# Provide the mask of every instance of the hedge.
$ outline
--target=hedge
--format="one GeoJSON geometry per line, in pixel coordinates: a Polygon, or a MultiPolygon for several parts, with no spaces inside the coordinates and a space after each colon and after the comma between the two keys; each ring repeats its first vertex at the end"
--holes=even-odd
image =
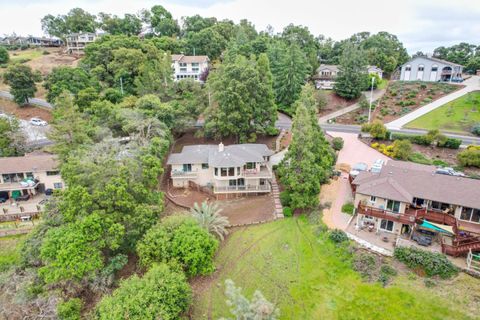
{"type": "Polygon", "coordinates": [[[480,169],[480,150],[477,150],[473,148],[469,148],[465,150],[464,150],[457,154],[457,158],[459,162],[462,166],[469,167],[467,166],[479,167],[480,169]]]}
{"type": "MultiPolygon", "coordinates": [[[[416,135],[396,133],[392,133],[390,140],[408,140],[415,144],[420,145],[428,146],[432,144],[434,140],[434,136],[426,134],[424,135],[416,135]]],[[[453,138],[446,138],[444,139],[438,140],[437,145],[438,147],[443,148],[458,149],[462,142],[462,140],[453,138]]]]}
{"type": "Polygon", "coordinates": [[[398,260],[406,264],[410,268],[415,269],[420,268],[425,271],[425,274],[430,277],[435,276],[439,276],[444,279],[446,279],[458,274],[458,270],[456,266],[452,264],[444,254],[431,252],[411,247],[396,247],[394,251],[394,257],[398,260]]]}
{"type": "Polygon", "coordinates": [[[454,149],[459,149],[460,145],[462,144],[462,140],[454,138],[447,138],[443,141],[439,141],[437,144],[438,148],[439,147],[454,149]]]}

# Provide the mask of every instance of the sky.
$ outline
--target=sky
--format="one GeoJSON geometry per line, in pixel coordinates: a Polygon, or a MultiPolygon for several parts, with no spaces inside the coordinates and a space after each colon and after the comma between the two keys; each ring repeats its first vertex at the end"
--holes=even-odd
{"type": "Polygon", "coordinates": [[[47,14],[66,14],[72,7],[80,7],[94,14],[105,12],[120,15],[139,12],[142,8],[150,8],[156,4],[161,4],[179,20],[183,16],[198,14],[205,16],[213,16],[219,19],[227,18],[236,22],[244,18],[250,20],[258,30],[265,30],[268,25],[273,26],[275,32],[279,32],[290,23],[307,26],[314,35],[324,35],[335,40],[341,40],[355,33],[365,31],[373,32],[386,31],[397,35],[411,55],[419,50],[430,54],[438,46],[447,46],[462,42],[467,42],[480,45],[480,0],[311,0],[277,1],[245,0],[168,0],[164,1],[140,0],[0,0],[0,35],[15,33],[21,35],[43,35],[40,19],[47,14]]]}

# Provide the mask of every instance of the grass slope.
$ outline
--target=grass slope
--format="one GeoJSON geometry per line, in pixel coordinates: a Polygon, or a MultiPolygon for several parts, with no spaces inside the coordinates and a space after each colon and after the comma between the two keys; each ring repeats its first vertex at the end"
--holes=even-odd
{"type": "Polygon", "coordinates": [[[0,237],[0,272],[4,271],[10,267],[18,262],[19,258],[19,253],[18,251],[20,243],[27,235],[15,235],[17,236],[0,237]]]}
{"type": "Polygon", "coordinates": [[[427,130],[436,129],[453,132],[462,133],[469,133],[473,124],[480,121],[480,91],[476,91],[448,103],[422,116],[407,124],[406,127],[410,128],[423,129],[427,130]]]}
{"type": "Polygon", "coordinates": [[[480,290],[480,282],[466,275],[461,275],[456,279],[441,283],[438,287],[429,289],[424,286],[422,279],[412,275],[408,276],[404,273],[397,276],[391,286],[384,288],[377,284],[364,283],[356,272],[351,269],[351,255],[346,248],[337,248],[318,227],[310,224],[304,218],[291,218],[266,224],[240,229],[230,236],[220,251],[216,260],[218,270],[210,283],[207,278],[201,286],[197,287],[192,319],[217,319],[221,317],[229,316],[229,309],[225,302],[224,281],[230,278],[243,289],[244,294],[251,297],[255,289],[259,289],[266,297],[280,308],[282,319],[469,319],[479,306],[470,293],[480,290]]]}

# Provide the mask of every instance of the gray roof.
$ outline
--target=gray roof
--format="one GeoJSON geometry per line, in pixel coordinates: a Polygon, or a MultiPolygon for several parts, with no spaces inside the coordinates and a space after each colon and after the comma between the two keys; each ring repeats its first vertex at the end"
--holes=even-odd
{"type": "Polygon", "coordinates": [[[410,64],[413,60],[419,59],[421,58],[437,62],[442,64],[463,67],[462,65],[434,57],[424,56],[418,56],[410,60],[402,65],[403,66],[410,64]]]}
{"type": "Polygon", "coordinates": [[[196,164],[207,163],[211,166],[216,167],[229,167],[242,166],[248,162],[263,162],[264,158],[263,157],[272,155],[274,153],[264,144],[238,144],[234,145],[224,146],[223,151],[219,151],[219,145],[198,145],[184,146],[181,153],[174,153],[169,156],[167,164],[196,164]]]}
{"type": "Polygon", "coordinates": [[[318,67],[317,72],[319,72],[323,70],[328,70],[338,72],[339,70],[339,69],[338,65],[332,65],[322,64],[318,67]]]}
{"type": "Polygon", "coordinates": [[[381,173],[362,172],[355,178],[353,182],[357,187],[356,192],[361,194],[370,195],[405,202],[412,202],[413,197],[446,203],[475,208],[480,208],[480,180],[439,174],[435,174],[435,166],[427,166],[399,161],[388,161],[388,163],[382,167],[381,173]]]}

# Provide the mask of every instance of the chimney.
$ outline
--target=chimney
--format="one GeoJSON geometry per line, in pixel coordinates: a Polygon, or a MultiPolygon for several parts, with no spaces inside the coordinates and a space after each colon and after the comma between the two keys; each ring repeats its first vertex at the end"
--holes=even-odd
{"type": "Polygon", "coordinates": [[[219,152],[223,152],[224,150],[224,145],[221,141],[220,144],[218,146],[218,150],[219,152]]]}

